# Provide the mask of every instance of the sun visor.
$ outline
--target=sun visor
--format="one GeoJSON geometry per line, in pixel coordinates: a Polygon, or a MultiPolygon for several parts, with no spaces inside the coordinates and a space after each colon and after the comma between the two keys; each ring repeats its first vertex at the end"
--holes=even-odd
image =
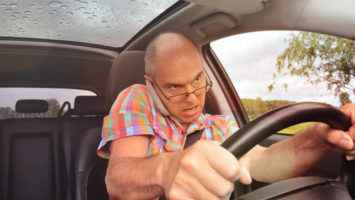
{"type": "Polygon", "coordinates": [[[217,13],[210,16],[208,16],[195,22],[191,25],[191,30],[200,37],[202,38],[206,38],[208,36],[218,35],[218,34],[226,32],[233,28],[238,27],[238,20],[229,15],[225,13],[217,13]]]}
{"type": "Polygon", "coordinates": [[[355,1],[345,0],[339,0],[335,1],[331,0],[311,0],[303,10],[302,14],[298,17],[297,26],[303,29],[311,29],[314,31],[318,30],[323,32],[325,31],[331,34],[340,35],[353,38],[355,37],[355,10],[354,12],[355,1]],[[321,7],[321,10],[317,9],[321,7]]]}
{"type": "Polygon", "coordinates": [[[263,10],[264,8],[264,3],[268,0],[216,0],[186,0],[186,1],[197,4],[217,9],[231,14],[240,15],[250,14],[259,12],[263,10]]]}

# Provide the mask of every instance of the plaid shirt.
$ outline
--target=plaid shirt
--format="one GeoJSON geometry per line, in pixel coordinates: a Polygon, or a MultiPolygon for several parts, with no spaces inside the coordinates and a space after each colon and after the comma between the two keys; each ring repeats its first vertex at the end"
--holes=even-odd
{"type": "Polygon", "coordinates": [[[109,115],[104,118],[102,133],[102,139],[98,148],[98,155],[109,159],[109,152],[106,144],[110,141],[121,138],[134,135],[145,135],[149,136],[149,143],[147,152],[147,156],[157,155],[164,152],[179,151],[183,149],[186,138],[186,135],[195,132],[193,131],[204,129],[200,140],[214,140],[220,142],[222,142],[237,130],[238,128],[237,124],[233,118],[229,116],[217,115],[201,114],[201,116],[190,124],[185,134],[181,123],[169,117],[166,117],[159,113],[154,104],[145,86],[137,84],[131,86],[120,93],[112,107],[109,115]]]}

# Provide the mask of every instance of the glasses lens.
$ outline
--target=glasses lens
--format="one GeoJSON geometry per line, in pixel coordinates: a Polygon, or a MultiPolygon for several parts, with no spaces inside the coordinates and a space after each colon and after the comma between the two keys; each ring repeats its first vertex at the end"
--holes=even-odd
{"type": "MultiPolygon", "coordinates": [[[[183,101],[186,99],[187,95],[192,94],[190,93],[185,93],[181,94],[170,97],[170,102],[175,103],[183,101]]],[[[211,85],[207,85],[203,87],[197,89],[192,92],[193,93],[197,96],[199,96],[205,93],[209,90],[210,86],[211,85]]]]}
{"type": "Polygon", "coordinates": [[[183,94],[182,94],[170,97],[169,100],[171,103],[177,103],[183,101],[186,97],[186,93],[185,93],[183,94]]]}
{"type": "Polygon", "coordinates": [[[199,88],[194,91],[194,94],[197,96],[199,96],[207,92],[206,91],[207,86],[205,86],[200,88],[199,88]]]}

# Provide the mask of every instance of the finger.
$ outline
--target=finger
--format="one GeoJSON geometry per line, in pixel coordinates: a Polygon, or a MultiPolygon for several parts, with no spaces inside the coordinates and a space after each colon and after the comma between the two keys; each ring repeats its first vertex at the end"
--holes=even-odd
{"type": "Polygon", "coordinates": [[[178,186],[179,189],[173,190],[168,194],[168,199],[177,200],[183,199],[184,200],[189,199],[200,200],[208,199],[215,200],[219,200],[220,198],[215,195],[201,185],[199,181],[195,178],[189,178],[188,181],[178,186]]]}
{"type": "Polygon", "coordinates": [[[339,148],[343,150],[351,150],[353,147],[353,139],[346,133],[342,131],[338,130],[330,130],[326,137],[326,138],[329,143],[334,145],[339,148]]]}
{"type": "Polygon", "coordinates": [[[354,149],[345,153],[347,154],[345,155],[350,156],[355,156],[355,150],[354,149]]]}
{"type": "Polygon", "coordinates": [[[347,155],[346,158],[346,160],[351,161],[355,160],[355,155],[353,156],[347,155]]]}
{"type": "Polygon", "coordinates": [[[351,121],[354,126],[355,122],[355,104],[348,104],[340,108],[344,113],[351,117],[351,121]]]}
{"type": "Polygon", "coordinates": [[[347,132],[354,142],[355,140],[355,126],[353,126],[347,131],[349,132],[347,132]]]}
{"type": "Polygon", "coordinates": [[[206,156],[209,163],[213,169],[217,171],[220,175],[227,179],[231,181],[237,181],[240,177],[239,170],[239,163],[237,159],[227,150],[216,143],[211,141],[210,145],[209,143],[209,148],[206,148],[205,155],[214,155],[212,156],[206,156]]]}
{"type": "Polygon", "coordinates": [[[194,173],[199,182],[208,190],[212,193],[219,197],[223,197],[226,196],[232,192],[234,188],[234,183],[229,180],[225,178],[215,171],[211,166],[207,164],[205,170],[198,169],[194,169],[194,173]]]}
{"type": "Polygon", "coordinates": [[[247,185],[251,184],[252,180],[250,173],[250,169],[248,169],[246,165],[242,163],[240,163],[240,182],[247,185]]]}

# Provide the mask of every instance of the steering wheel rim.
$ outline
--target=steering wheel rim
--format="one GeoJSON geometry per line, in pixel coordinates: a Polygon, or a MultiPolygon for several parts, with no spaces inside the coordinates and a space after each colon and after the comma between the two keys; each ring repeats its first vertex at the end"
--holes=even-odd
{"type": "MultiPolygon", "coordinates": [[[[314,122],[322,122],[327,124],[336,129],[344,130],[344,131],[349,129],[351,125],[351,120],[349,116],[345,115],[342,111],[335,107],[324,103],[306,102],[302,103],[291,104],[268,112],[249,123],[237,131],[221,145],[228,150],[238,159],[239,159],[253,147],[274,133],[290,126],[300,123],[313,121],[314,122]]],[[[345,181],[349,191],[352,187],[351,185],[349,189],[349,181],[345,181]]],[[[353,196],[350,191],[351,196],[353,196]]]]}
{"type": "Polygon", "coordinates": [[[297,103],[284,106],[268,112],[257,118],[238,130],[221,145],[228,150],[238,159],[239,159],[253,147],[271,135],[280,130],[299,123],[308,122],[322,122],[327,124],[336,129],[344,130],[348,130],[351,125],[351,121],[349,116],[345,115],[342,111],[335,107],[328,104],[311,102],[305,102],[301,103],[297,103]]]}

